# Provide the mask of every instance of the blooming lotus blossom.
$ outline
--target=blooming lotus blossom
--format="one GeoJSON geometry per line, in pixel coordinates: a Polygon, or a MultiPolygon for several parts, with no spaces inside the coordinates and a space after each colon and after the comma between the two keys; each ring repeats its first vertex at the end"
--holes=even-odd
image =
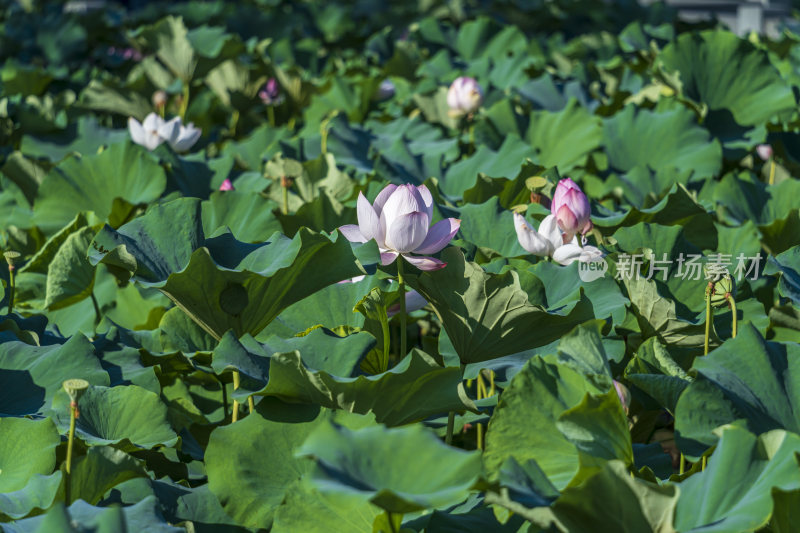
{"type": "Polygon", "coordinates": [[[593,228],[590,220],[591,210],[589,202],[586,196],[577,184],[567,177],[559,181],[551,204],[551,214],[555,216],[559,228],[567,234],[567,240],[571,240],[576,233],[584,234],[593,228]]]}
{"type": "Polygon", "coordinates": [[[361,192],[357,204],[358,225],[346,225],[338,228],[349,241],[363,243],[373,239],[377,242],[381,255],[381,264],[386,265],[390,264],[401,254],[407,261],[421,270],[439,270],[447,264],[432,257],[424,256],[440,251],[450,242],[460,226],[460,220],[452,218],[442,220],[430,227],[433,211],[433,200],[430,192],[425,185],[417,186],[409,184],[398,186],[391,183],[379,193],[372,206],[361,192]],[[415,256],[411,253],[424,255],[415,256]]]}
{"type": "Polygon", "coordinates": [[[480,86],[474,78],[462,76],[456,79],[449,88],[447,96],[447,102],[452,116],[458,116],[467,115],[475,112],[481,105],[483,98],[483,92],[480,86]]]}
{"type": "Polygon", "coordinates": [[[158,133],[175,151],[180,152],[188,151],[197,141],[200,137],[202,130],[196,127],[191,123],[183,125],[180,117],[176,117],[166,122],[159,128],[158,133]]]}
{"type": "Polygon", "coordinates": [[[142,123],[131,117],[128,122],[129,129],[132,141],[152,151],[166,140],[175,151],[182,152],[187,150],[196,143],[202,133],[201,129],[197,128],[191,123],[185,126],[182,123],[180,117],[176,117],[167,122],[156,113],[149,113],[142,123]]]}
{"type": "Polygon", "coordinates": [[[761,144],[756,147],[756,151],[758,155],[762,160],[767,161],[771,159],[773,155],[773,150],[771,146],[767,144],[761,144]]]}
{"type": "Polygon", "coordinates": [[[594,246],[581,246],[576,235],[568,239],[568,234],[562,232],[558,226],[556,216],[551,214],[545,217],[540,224],[538,231],[519,213],[514,213],[514,224],[519,243],[528,252],[542,257],[550,256],[555,261],[563,265],[567,265],[577,260],[584,262],[592,262],[603,256],[602,252],[594,246]]]}
{"type": "Polygon", "coordinates": [[[234,188],[230,179],[226,178],[222,183],[219,188],[219,191],[229,191],[234,190],[234,188]]]}
{"type": "Polygon", "coordinates": [[[128,125],[132,140],[136,143],[146,148],[151,151],[164,142],[164,138],[159,134],[159,130],[164,124],[164,119],[155,113],[149,113],[141,124],[135,118],[130,117],[128,121],[128,125]]]}

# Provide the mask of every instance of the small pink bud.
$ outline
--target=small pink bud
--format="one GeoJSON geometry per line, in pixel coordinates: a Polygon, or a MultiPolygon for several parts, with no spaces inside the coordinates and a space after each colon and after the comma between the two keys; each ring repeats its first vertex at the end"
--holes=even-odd
{"type": "Polygon", "coordinates": [[[756,151],[758,155],[762,160],[767,161],[771,159],[773,155],[773,150],[771,146],[767,144],[761,144],[756,147],[756,151]]]}
{"type": "Polygon", "coordinates": [[[234,190],[234,188],[231,181],[227,178],[222,182],[222,183],[219,188],[219,191],[229,191],[234,190]]]}
{"type": "Polygon", "coordinates": [[[450,113],[454,116],[468,115],[475,112],[480,106],[483,100],[483,90],[474,78],[462,76],[453,81],[448,91],[447,98],[447,102],[450,109],[450,113]]]}
{"type": "Polygon", "coordinates": [[[559,228],[566,233],[565,242],[569,242],[576,233],[586,234],[593,227],[590,219],[591,211],[588,199],[578,185],[567,177],[559,181],[551,203],[551,214],[555,216],[559,228]]]}

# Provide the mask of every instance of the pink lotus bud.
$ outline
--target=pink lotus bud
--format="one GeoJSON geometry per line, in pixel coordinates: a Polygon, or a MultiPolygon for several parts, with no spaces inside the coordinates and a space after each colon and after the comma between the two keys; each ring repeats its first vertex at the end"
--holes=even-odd
{"type": "Polygon", "coordinates": [[[767,144],[761,144],[756,147],[756,151],[758,155],[762,160],[767,161],[771,159],[773,155],[773,150],[771,146],[767,144]]]}
{"type": "Polygon", "coordinates": [[[230,179],[226,178],[222,183],[219,188],[219,191],[230,191],[234,190],[234,188],[230,179]]]}
{"type": "Polygon", "coordinates": [[[613,383],[621,403],[626,414],[627,414],[629,410],[630,402],[631,398],[629,390],[621,383],[615,380],[614,379],[613,383]]]}
{"type": "Polygon", "coordinates": [[[154,106],[158,109],[163,108],[166,104],[168,99],[167,94],[164,90],[158,90],[153,93],[152,98],[152,102],[154,106]]]}
{"type": "Polygon", "coordinates": [[[454,116],[459,116],[474,113],[481,105],[483,98],[483,92],[480,86],[474,78],[462,76],[456,79],[451,85],[448,91],[447,98],[447,102],[450,109],[450,114],[454,116]]]}
{"type": "Polygon", "coordinates": [[[585,234],[593,227],[590,219],[591,211],[588,199],[578,185],[567,177],[558,183],[551,205],[551,213],[556,217],[558,226],[566,234],[565,241],[569,241],[577,233],[585,234]]]}
{"type": "Polygon", "coordinates": [[[273,105],[279,103],[280,97],[280,86],[275,78],[270,78],[267,82],[262,90],[258,94],[260,99],[267,105],[273,105]]]}

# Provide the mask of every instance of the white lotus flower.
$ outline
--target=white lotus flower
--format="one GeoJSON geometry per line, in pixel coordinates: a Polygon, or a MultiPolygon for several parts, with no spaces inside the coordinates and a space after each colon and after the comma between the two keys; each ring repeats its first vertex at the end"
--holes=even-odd
{"type": "Polygon", "coordinates": [[[177,152],[184,152],[190,149],[197,141],[200,137],[202,130],[195,127],[192,122],[184,126],[181,121],[180,117],[176,117],[162,124],[158,131],[159,135],[170,144],[171,147],[177,152]]]}
{"type": "Polygon", "coordinates": [[[146,116],[143,123],[139,123],[135,118],[130,117],[128,121],[128,125],[132,140],[137,144],[141,145],[151,151],[160,145],[164,140],[159,134],[159,129],[164,125],[164,121],[157,113],[151,113],[146,116]]]}
{"type": "Polygon", "coordinates": [[[447,102],[450,109],[449,113],[453,116],[457,117],[475,112],[481,105],[483,98],[483,92],[480,86],[474,78],[463,76],[453,81],[448,91],[447,98],[447,102]]]}
{"type": "Polygon", "coordinates": [[[519,243],[527,251],[535,255],[552,257],[554,261],[563,265],[567,265],[577,260],[584,262],[591,262],[604,256],[602,251],[593,246],[581,246],[576,235],[569,242],[565,242],[566,234],[559,229],[556,215],[549,215],[542,220],[538,232],[520,213],[514,213],[514,223],[519,243]]]}

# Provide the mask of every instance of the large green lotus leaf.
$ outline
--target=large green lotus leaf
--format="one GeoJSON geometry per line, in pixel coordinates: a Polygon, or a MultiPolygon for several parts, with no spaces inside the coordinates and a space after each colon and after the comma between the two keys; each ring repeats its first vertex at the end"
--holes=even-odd
{"type": "Polygon", "coordinates": [[[800,436],[786,431],[774,430],[757,436],[740,427],[729,426],[719,429],[720,438],[705,470],[694,474],[680,484],[680,495],[675,512],[675,526],[677,530],[688,532],[710,532],[755,531],[767,525],[773,508],[772,489],[779,489],[784,491],[800,489],[800,471],[795,457],[800,451],[800,436]]]}
{"type": "Polygon", "coordinates": [[[373,521],[381,513],[380,509],[356,495],[328,492],[322,493],[313,486],[310,481],[304,478],[296,483],[287,493],[285,501],[276,510],[272,533],[293,533],[299,531],[306,533],[328,533],[332,531],[346,531],[350,533],[373,533],[373,521]]]}
{"type": "Polygon", "coordinates": [[[231,328],[240,336],[246,333],[257,335],[286,307],[333,283],[361,273],[348,242],[337,234],[332,238],[302,228],[292,240],[276,232],[264,245],[250,245],[237,241],[228,233],[206,240],[203,235],[199,201],[195,199],[180,199],[149,208],[145,215],[115,230],[107,226],[96,236],[90,256],[93,262],[103,262],[118,270],[123,278],[131,276],[145,286],[158,288],[217,340],[231,328]],[[176,234],[181,236],[176,245],[176,234]]]}
{"type": "Polygon", "coordinates": [[[686,186],[690,182],[693,175],[693,170],[681,170],[675,167],[659,167],[655,169],[645,166],[637,166],[622,174],[612,172],[604,181],[602,187],[597,190],[590,189],[585,191],[592,196],[598,196],[610,193],[621,195],[620,203],[626,203],[638,209],[644,209],[660,200],[663,194],[671,189],[674,185],[678,184],[686,186]]]}
{"type": "Polygon", "coordinates": [[[772,491],[774,506],[770,522],[770,527],[774,533],[791,533],[800,519],[800,489],[785,491],[778,488],[773,488],[772,491]]]}
{"type": "Polygon", "coordinates": [[[492,177],[509,177],[518,175],[520,168],[527,158],[535,158],[535,153],[529,144],[514,136],[508,136],[497,151],[493,151],[484,145],[479,146],[475,153],[469,157],[451,165],[444,179],[440,181],[441,190],[447,195],[455,197],[461,197],[465,191],[471,188],[475,185],[479,173],[492,177]]]}
{"type": "Polygon", "coordinates": [[[21,274],[27,272],[32,272],[42,274],[47,274],[49,266],[58,252],[70,236],[88,225],[86,214],[78,213],[75,218],[56,233],[49,237],[45,242],[22,268],[17,271],[21,274]]]}
{"type": "Polygon", "coordinates": [[[525,138],[537,151],[537,156],[531,159],[546,167],[557,166],[561,172],[566,172],[577,166],[583,166],[589,154],[600,147],[603,140],[603,132],[600,119],[588,111],[575,100],[571,100],[563,110],[555,112],[544,110],[536,111],[531,114],[529,126],[525,138]]]}
{"type": "Polygon", "coordinates": [[[272,212],[277,207],[276,203],[257,194],[235,191],[219,191],[213,193],[208,200],[202,203],[202,216],[204,233],[211,236],[218,229],[222,227],[228,227],[238,240],[245,242],[263,242],[277,231],[282,229],[279,221],[272,212]]]}
{"type": "Polygon", "coordinates": [[[22,193],[29,204],[33,204],[38,189],[46,174],[46,170],[43,167],[24,155],[20,151],[15,151],[8,155],[0,168],[0,172],[14,183],[22,193]]]}
{"type": "Polygon", "coordinates": [[[25,487],[34,474],[48,475],[52,473],[56,463],[56,448],[61,439],[55,426],[50,419],[35,420],[8,417],[0,419],[0,429],[4,438],[0,441],[0,493],[13,492],[25,487]]]}
{"type": "Polygon", "coordinates": [[[27,516],[36,509],[49,509],[57,497],[62,483],[62,472],[58,471],[50,475],[34,474],[30,477],[29,482],[22,489],[0,492],[0,517],[7,517],[17,519],[27,516]]]}
{"type": "Polygon", "coordinates": [[[53,258],[48,267],[45,306],[50,309],[56,309],[68,306],[89,296],[94,286],[95,268],[88,260],[87,253],[95,233],[92,228],[85,227],[70,235],[60,247],[53,258]]]}
{"type": "Polygon", "coordinates": [[[224,336],[214,354],[213,368],[218,373],[238,367],[242,377],[240,397],[255,394],[277,397],[284,401],[310,403],[330,408],[365,414],[372,411],[379,422],[393,426],[421,420],[435,414],[455,410],[477,410],[463,388],[461,370],[456,367],[443,367],[424,352],[415,350],[388,371],[377,375],[350,377],[356,372],[358,363],[374,345],[375,341],[371,335],[364,333],[339,339],[318,329],[306,337],[286,340],[273,337],[264,347],[245,337],[239,343],[230,332],[224,336]],[[299,351],[274,354],[275,349],[293,349],[299,351]]]}
{"type": "Polygon", "coordinates": [[[527,293],[521,289],[517,272],[511,271],[500,275],[486,273],[478,264],[466,261],[461,251],[455,248],[449,248],[441,256],[448,263],[447,267],[417,276],[412,274],[407,275],[409,284],[421,294],[433,305],[462,363],[466,364],[489,360],[547,344],[555,340],[578,324],[593,317],[585,305],[577,305],[566,315],[549,313],[542,308],[529,303],[527,293]]]}
{"type": "Polygon", "coordinates": [[[117,533],[127,531],[146,531],[150,533],[183,533],[185,529],[172,526],[165,521],[158,507],[155,497],[149,496],[136,504],[126,507],[95,507],[82,500],[78,500],[65,510],[62,503],[55,506],[46,514],[3,525],[4,531],[10,533],[117,533]]]}
{"type": "Polygon", "coordinates": [[[197,62],[192,43],[187,37],[188,31],[181,17],[168,16],[151,26],[142,29],[140,34],[156,52],[157,57],[161,60],[172,73],[186,83],[192,78],[197,62]]]}
{"type": "MultiPolygon", "coordinates": [[[[728,173],[718,182],[708,181],[699,195],[700,201],[707,200],[714,206],[721,221],[731,225],[741,225],[752,220],[763,232],[763,227],[784,219],[798,209],[795,199],[800,193],[800,181],[792,179],[783,181],[773,186],[768,186],[749,173],[728,173]]],[[[782,251],[796,244],[795,239],[796,233],[790,233],[792,243],[778,251],[782,251]]]]}
{"type": "Polygon", "coordinates": [[[676,301],[662,295],[655,281],[642,279],[625,279],[623,282],[627,290],[632,310],[642,334],[642,338],[646,339],[656,335],[663,344],[684,347],[695,347],[702,346],[705,334],[704,317],[699,318],[696,323],[679,318],[676,311],[676,301]]]}
{"type": "Polygon", "coordinates": [[[712,218],[687,189],[683,184],[675,184],[664,196],[661,200],[651,207],[643,208],[632,207],[625,212],[617,213],[609,212],[601,207],[599,216],[592,216],[592,222],[605,234],[610,234],[621,226],[633,226],[641,222],[645,222],[669,226],[674,225],[686,226],[693,223],[697,219],[701,219],[704,228],[713,223],[712,218]]]}
{"type": "Polygon", "coordinates": [[[499,198],[493,197],[479,205],[467,204],[462,207],[460,213],[461,222],[460,234],[466,241],[479,247],[489,248],[506,257],[514,257],[528,254],[519,243],[515,232],[512,212],[503,208],[499,204],[499,198]]]}
{"type": "Polygon", "coordinates": [[[358,495],[386,511],[401,514],[460,503],[469,495],[469,491],[480,475],[480,453],[468,452],[446,445],[430,430],[421,425],[415,425],[391,429],[378,425],[353,430],[324,421],[309,436],[297,452],[297,456],[313,456],[317,465],[310,475],[319,491],[358,495]]]}
{"type": "Polygon", "coordinates": [[[45,157],[53,161],[60,161],[69,154],[77,152],[83,155],[95,154],[101,146],[107,146],[125,141],[129,136],[128,130],[113,129],[102,127],[94,116],[83,116],[69,123],[64,131],[52,135],[40,136],[24,135],[21,142],[20,151],[26,155],[34,157],[45,157]]]}
{"type": "MultiPolygon", "coordinates": [[[[80,93],[79,102],[81,106],[91,110],[120,114],[124,116],[134,117],[141,121],[149,113],[153,111],[153,107],[150,98],[146,97],[139,91],[125,87],[108,79],[104,80],[91,79],[80,93]]],[[[128,132],[122,131],[123,139],[129,136],[128,132]]]]}
{"type": "Polygon", "coordinates": [[[625,376],[629,381],[652,397],[659,405],[674,414],[677,403],[680,395],[693,379],[674,359],[657,337],[651,337],[641,344],[625,369],[625,376]]]}
{"type": "Polygon", "coordinates": [[[531,517],[535,524],[544,527],[556,525],[558,531],[593,531],[601,524],[610,531],[625,533],[636,533],[646,531],[662,533],[671,533],[675,531],[673,524],[673,516],[680,491],[673,485],[660,485],[631,476],[629,466],[620,461],[612,460],[605,464],[600,472],[595,474],[579,486],[567,488],[551,508],[540,514],[531,517]]]}
{"type": "Polygon", "coordinates": [[[263,160],[269,160],[272,156],[281,151],[281,142],[290,136],[290,131],[282,127],[273,127],[266,123],[250,132],[249,136],[237,142],[228,141],[222,151],[222,155],[234,157],[240,167],[257,172],[259,182],[263,184],[259,190],[263,190],[268,185],[262,177],[263,160]]]}
{"type": "Polygon", "coordinates": [[[211,434],[205,454],[209,488],[217,497],[225,510],[239,525],[255,528],[269,528],[278,508],[284,501],[288,492],[313,467],[310,459],[296,457],[295,453],[313,430],[322,422],[334,415],[341,423],[361,425],[369,418],[354,415],[334,414],[315,406],[286,404],[274,398],[266,398],[258,404],[254,413],[233,424],[216,428],[211,434]]]}
{"type": "Polygon", "coordinates": [[[0,413],[5,416],[18,416],[38,413],[47,410],[55,394],[62,389],[62,384],[65,379],[78,378],[84,379],[95,385],[109,385],[109,378],[95,354],[92,346],[83,335],[77,334],[61,345],[34,346],[18,341],[8,341],[0,344],[0,413]]]}
{"type": "Polygon", "coordinates": [[[150,203],[160,197],[166,187],[166,179],[163,169],[139,146],[127,142],[112,145],[100,154],[70,157],[61,162],[45,177],[34,205],[35,220],[41,228],[54,230],[69,222],[80,211],[93,211],[103,220],[109,221],[116,198],[134,205],[150,203]]]}
{"type": "Polygon", "coordinates": [[[606,352],[602,331],[606,324],[604,320],[595,320],[587,322],[576,327],[560,339],[557,350],[557,360],[561,363],[565,364],[580,372],[592,383],[601,390],[608,390],[612,385],[612,373],[609,363],[609,358],[606,352]]]}
{"type": "Polygon", "coordinates": [[[159,323],[159,331],[160,351],[165,353],[174,352],[181,352],[187,356],[200,352],[212,352],[217,344],[217,340],[202,328],[179,308],[175,307],[165,312],[159,323]]]}
{"type": "Polygon", "coordinates": [[[607,272],[602,278],[586,282],[582,281],[578,272],[578,262],[564,266],[552,262],[540,261],[527,270],[541,280],[545,290],[547,310],[553,311],[565,308],[570,309],[580,301],[583,293],[593,305],[594,317],[604,319],[610,316],[617,322],[621,321],[624,316],[626,306],[631,302],[622,294],[619,286],[607,272]]]}
{"type": "Polygon", "coordinates": [[[496,409],[489,423],[486,438],[486,447],[483,457],[484,465],[491,478],[495,478],[506,461],[512,457],[521,465],[533,459],[557,489],[564,489],[575,476],[579,467],[579,457],[578,450],[557,427],[557,421],[562,414],[580,403],[587,393],[601,393],[606,392],[593,385],[578,371],[569,366],[556,363],[552,356],[548,358],[533,357],[515,377],[501,395],[496,409]]]}
{"type": "Polygon", "coordinates": [[[775,274],[781,274],[778,286],[779,293],[784,297],[791,299],[796,304],[800,304],[800,246],[797,246],[785,251],[774,257],[770,256],[764,271],[764,275],[775,274]]]}
{"type": "Polygon", "coordinates": [[[697,33],[684,33],[664,48],[659,58],[667,69],[679,71],[683,94],[696,101],[707,105],[710,110],[728,109],[739,124],[749,126],[772,120],[773,116],[795,109],[796,101],[791,88],[782,78],[777,70],[771,63],[766,52],[755,48],[753,44],[727,31],[709,30],[697,33]],[[737,65],[737,69],[728,69],[727,65],[737,65]]]}
{"type": "Polygon", "coordinates": [[[648,167],[652,169],[659,169],[665,167],[674,167],[681,171],[692,170],[699,176],[713,176],[718,174],[722,164],[722,151],[718,141],[711,139],[708,131],[697,124],[696,115],[682,105],[666,111],[653,111],[628,105],[620,112],[605,120],[603,126],[606,152],[611,167],[626,172],[638,167],[648,167]]]}
{"type": "Polygon", "coordinates": [[[94,446],[88,449],[86,455],[73,460],[72,470],[69,479],[71,490],[70,494],[73,500],[81,499],[93,505],[97,504],[107,491],[130,479],[148,477],[147,473],[139,461],[122,451],[108,446],[94,446]]]}
{"type": "Polygon", "coordinates": [[[353,282],[343,282],[330,285],[295,303],[284,309],[272,323],[258,336],[259,340],[265,340],[269,334],[276,334],[285,337],[291,336],[319,325],[332,329],[342,326],[361,328],[364,324],[363,315],[353,310],[359,301],[375,287],[388,288],[388,281],[380,279],[376,276],[367,276],[366,278],[353,282]]]}
{"type": "MultiPolygon", "coordinates": [[[[79,417],[76,422],[76,435],[91,446],[119,444],[125,446],[129,443],[138,448],[152,448],[160,445],[173,446],[179,439],[167,420],[167,407],[155,393],[134,385],[112,387],[91,386],[78,401],[79,417]]],[[[53,403],[53,414],[54,420],[61,431],[66,432],[70,424],[69,405],[69,398],[65,392],[56,393],[53,403]]]]}
{"type": "Polygon", "coordinates": [[[713,432],[714,428],[741,419],[749,430],[758,434],[774,429],[785,429],[800,434],[800,390],[796,387],[800,374],[800,347],[794,343],[767,342],[752,324],[745,324],[739,331],[737,337],[726,341],[706,356],[696,358],[693,366],[698,378],[687,387],[677,402],[675,428],[680,446],[693,454],[703,452],[702,446],[708,447],[716,443],[718,438],[713,432]],[[687,439],[698,442],[692,445],[687,439]]]}

